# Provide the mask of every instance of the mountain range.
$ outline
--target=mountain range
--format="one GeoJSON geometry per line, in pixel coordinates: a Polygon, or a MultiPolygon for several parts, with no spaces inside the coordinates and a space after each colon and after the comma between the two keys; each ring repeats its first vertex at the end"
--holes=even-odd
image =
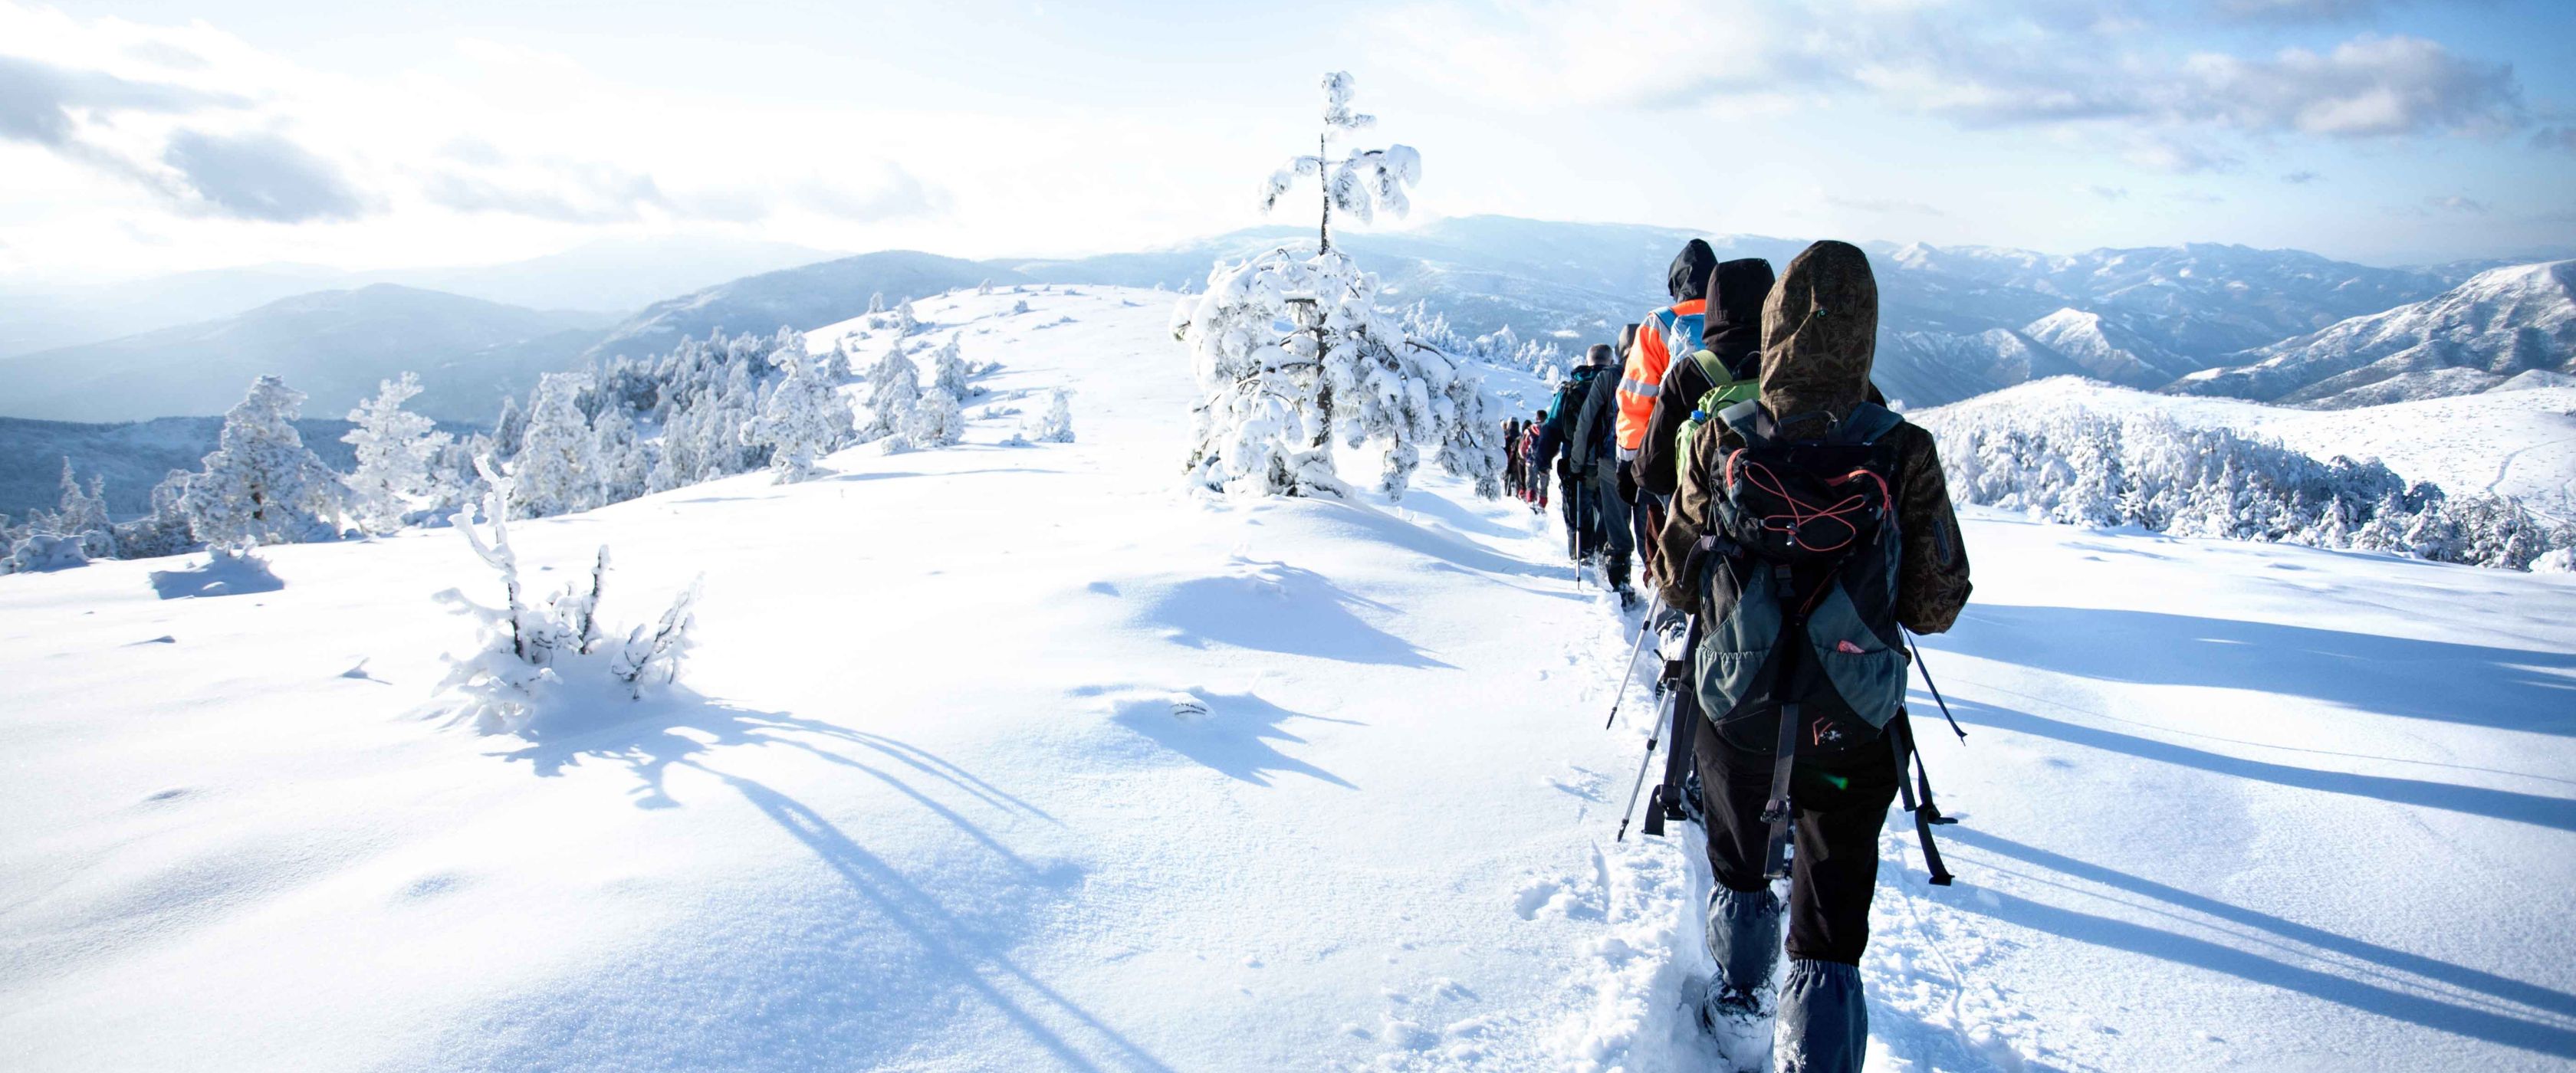
{"type": "MultiPolygon", "coordinates": [[[[429,388],[415,406],[441,420],[488,421],[503,393],[523,392],[539,371],[662,352],[683,336],[824,326],[864,312],[878,294],[890,301],[978,285],[1094,284],[1183,289],[1203,282],[1212,264],[1311,239],[1304,227],[1264,226],[1158,249],[1075,258],[964,259],[895,250],[795,264],[817,250],[772,246],[598,246],[482,270],[443,270],[442,287],[367,286],[292,297],[222,317],[0,360],[0,416],[101,421],[222,412],[256,372],[279,371],[314,397],[310,413],[334,416],[384,377],[413,369],[429,388]],[[540,312],[531,303],[585,310],[652,285],[743,263],[768,267],[639,305],[622,314],[540,312]]],[[[2569,370],[2567,273],[2474,265],[2381,269],[2306,253],[2209,244],[2045,254],[1987,247],[1874,244],[1883,307],[1877,378],[1888,395],[1914,406],[1946,403],[2051,375],[2075,374],[2130,387],[2325,405],[2480,390],[2524,369],[2569,370]]],[[[1407,230],[1339,233],[1335,241],[1380,276],[1391,302],[1421,302],[1470,335],[1510,326],[1522,338],[1558,339],[1570,354],[1662,304],[1667,263],[1693,232],[1641,225],[1568,223],[1485,216],[1435,220],[1407,230]]],[[[194,311],[245,288],[309,286],[314,274],[277,269],[175,277],[131,290],[194,311]]],[[[1707,238],[1722,258],[1760,256],[1783,266],[1807,240],[1734,234],[1707,238]]]]}

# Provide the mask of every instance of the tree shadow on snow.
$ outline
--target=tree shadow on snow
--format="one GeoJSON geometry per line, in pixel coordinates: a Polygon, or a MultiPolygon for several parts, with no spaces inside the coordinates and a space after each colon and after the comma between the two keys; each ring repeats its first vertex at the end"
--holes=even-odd
{"type": "Polygon", "coordinates": [[[208,562],[184,569],[150,572],[149,579],[159,599],[205,598],[279,591],[285,583],[273,573],[265,561],[254,556],[213,556],[208,562]]]}
{"type": "MultiPolygon", "coordinates": [[[[1010,958],[1039,899],[1063,897],[1081,882],[1079,865],[1028,861],[964,813],[907,780],[907,775],[965,796],[964,806],[1056,822],[1047,812],[928,751],[893,738],[818,720],[730,706],[677,687],[642,701],[572,713],[520,735],[528,744],[496,755],[548,778],[588,762],[626,766],[639,780],[635,804],[646,809],[680,807],[664,788],[670,767],[689,766],[724,783],[837,876],[856,900],[833,915],[846,940],[822,933],[801,949],[743,952],[726,960],[751,963],[731,970],[790,980],[794,987],[765,997],[759,1010],[714,1010],[755,1019],[758,1045],[781,1053],[801,1051],[857,1066],[871,1065],[911,1047],[903,1030],[850,1033],[850,1025],[905,1024],[927,1034],[956,1019],[956,994],[978,1000],[1062,1066],[1079,1070],[1167,1071],[1169,1066],[1010,958]],[[974,885],[955,909],[896,865],[866,848],[817,809],[763,782],[717,769],[711,763],[722,748],[789,747],[868,776],[952,826],[1003,864],[1002,874],[974,885]],[[890,937],[911,950],[891,963],[877,953],[890,937]]],[[[508,1066],[538,1067],[579,1046],[588,1022],[553,1026],[540,1010],[518,1044],[503,1047],[508,1066]]],[[[611,995],[617,1005],[705,1003],[704,993],[611,995]]],[[[595,1044],[623,1053],[639,1046],[634,1040],[611,1039],[595,1044]]],[[[718,1034],[708,1044],[719,1051],[736,1041],[718,1034]]],[[[602,996],[577,996],[564,1004],[575,1009],[602,996]]]]}
{"type": "Polygon", "coordinates": [[[2074,858],[1981,831],[1959,827],[1953,837],[1962,844],[2008,856],[2071,877],[2119,889],[2361,961],[2576,1020],[2576,995],[2488,972],[2346,936],[2074,858]]]}
{"type": "MultiPolygon", "coordinates": [[[[1975,896],[1941,900],[1954,911],[1984,916],[2079,942],[2165,960],[2304,995],[2367,1013],[2443,1032],[2555,1056],[2576,1056],[2576,1030],[2535,1019],[2497,1003],[2467,1004],[2273,958],[2265,954],[2130,921],[2086,913],[1982,887],[1975,896]]],[[[2443,966],[2456,974],[2472,972],[2455,966],[2443,966]]]]}
{"type": "Polygon", "coordinates": [[[1358,726],[1366,724],[1290,711],[1251,694],[1228,694],[1203,691],[1188,694],[1128,686],[1085,686],[1068,691],[1077,697],[1106,697],[1110,720],[1181,756],[1236,779],[1258,786],[1270,786],[1272,773],[1296,773],[1351,790],[1357,787],[1338,776],[1281,752],[1271,742],[1303,744],[1307,741],[1281,727],[1291,718],[1358,726]]]}
{"type": "Polygon", "coordinates": [[[2367,712],[2576,737],[2576,655],[2411,639],[2306,627],[2149,612],[2044,606],[1971,605],[1954,630],[1925,647],[2104,681],[2145,684],[2205,685],[2308,697],[2367,712]]]}
{"type": "Polygon", "coordinates": [[[1355,606],[1390,615],[1396,610],[1349,593],[1318,572],[1281,563],[1236,559],[1236,573],[1181,581],[1144,610],[1144,618],[1173,628],[1172,641],[1202,650],[1213,644],[1347,662],[1430,668],[1451,667],[1401,638],[1367,623],[1350,609],[1355,606]]]}
{"type": "Polygon", "coordinates": [[[1962,723],[1998,728],[2225,776],[2532,824],[2576,832],[2576,800],[2428,780],[2330,771],[2249,759],[2034,715],[1981,702],[1953,699],[1949,705],[1962,723]]]}

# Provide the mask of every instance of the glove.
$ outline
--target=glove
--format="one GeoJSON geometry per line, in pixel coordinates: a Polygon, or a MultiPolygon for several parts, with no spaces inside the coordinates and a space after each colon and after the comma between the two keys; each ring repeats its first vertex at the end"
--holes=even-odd
{"type": "Polygon", "coordinates": [[[1634,503],[1638,500],[1639,488],[1634,478],[1634,461],[1622,461],[1616,464],[1616,484],[1619,497],[1623,502],[1634,503]]]}

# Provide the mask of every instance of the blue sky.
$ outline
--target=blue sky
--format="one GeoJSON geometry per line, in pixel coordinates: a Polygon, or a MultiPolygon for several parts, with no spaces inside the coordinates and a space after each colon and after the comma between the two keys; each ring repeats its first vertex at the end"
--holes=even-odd
{"type": "Polygon", "coordinates": [[[1426,160],[1416,216],[1487,212],[1762,233],[2069,250],[2205,240],[2291,247],[2383,264],[2576,252],[2576,3],[2463,0],[1824,0],[1803,4],[1702,0],[1400,0],[1267,6],[1160,3],[454,3],[416,6],[146,0],[39,8],[0,0],[0,270],[20,279],[130,274],[277,260],[374,267],[512,260],[600,238],[677,232],[736,235],[848,250],[904,246],[966,255],[1067,254],[1133,248],[1253,225],[1257,181],[1312,138],[1320,72],[1347,68],[1381,125],[1365,139],[1414,144],[1426,160]]]}

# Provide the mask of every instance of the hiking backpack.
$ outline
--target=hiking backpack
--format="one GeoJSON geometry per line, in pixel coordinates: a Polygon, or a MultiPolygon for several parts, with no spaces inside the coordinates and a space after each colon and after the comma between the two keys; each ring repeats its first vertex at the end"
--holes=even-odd
{"type": "Polygon", "coordinates": [[[1785,875],[1792,767],[1800,759],[1839,765],[1873,749],[1893,749],[1908,811],[1914,813],[1933,883],[1949,884],[1928,828],[1946,821],[1934,806],[1903,712],[1908,647],[1895,611],[1902,543],[1894,497],[1896,452],[1888,436],[1904,419],[1883,407],[1863,402],[1818,440],[1787,441],[1756,400],[1729,404],[1714,415],[1742,441],[1719,461],[1710,492],[1709,524],[1684,569],[1702,591],[1692,669],[1695,700],[1717,734],[1740,750],[1773,754],[1774,776],[1763,818],[1772,826],[1767,874],[1785,875]],[[1919,777],[1921,805],[1904,779],[1909,758],[1919,777]]]}
{"type": "Polygon", "coordinates": [[[1693,436],[1712,415],[1734,404],[1757,399],[1759,392],[1759,378],[1734,379],[1719,356],[1703,348],[1691,356],[1713,387],[1703,393],[1676,432],[1673,457],[1679,465],[1687,465],[1693,436]]]}

